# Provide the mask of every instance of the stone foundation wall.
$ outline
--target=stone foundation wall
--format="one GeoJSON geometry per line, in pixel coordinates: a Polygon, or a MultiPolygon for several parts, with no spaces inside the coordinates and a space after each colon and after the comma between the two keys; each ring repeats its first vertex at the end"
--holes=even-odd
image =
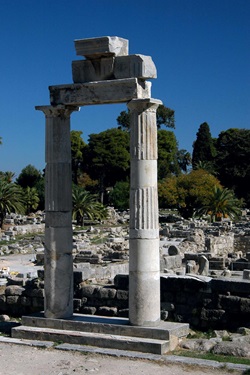
{"type": "MultiPolygon", "coordinates": [[[[191,327],[199,330],[216,329],[225,329],[234,330],[241,326],[250,327],[250,280],[231,279],[215,278],[170,275],[161,277],[161,310],[163,319],[179,322],[184,322],[189,323],[191,327]]],[[[113,316],[128,317],[128,275],[117,275],[114,280],[114,284],[102,286],[98,285],[88,285],[81,278],[80,271],[74,272],[74,311],[79,313],[100,315],[107,316],[113,316]]],[[[14,285],[0,286],[0,314],[7,314],[13,316],[20,316],[43,310],[44,285],[42,280],[34,279],[26,281],[25,285],[14,285]]]]}

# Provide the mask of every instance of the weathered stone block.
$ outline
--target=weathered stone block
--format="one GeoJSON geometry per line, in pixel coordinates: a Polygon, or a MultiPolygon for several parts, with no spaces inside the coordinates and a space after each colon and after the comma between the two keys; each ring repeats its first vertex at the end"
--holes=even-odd
{"type": "MultiPolygon", "coordinates": [[[[109,80],[114,78],[114,57],[108,58],[103,58],[91,60],[80,60],[72,62],[72,67],[73,83],[83,83],[95,81],[109,80]]],[[[125,78],[127,77],[122,77],[125,78]]]]}
{"type": "Polygon", "coordinates": [[[117,299],[120,300],[128,300],[128,291],[126,290],[117,290],[117,299]]]}
{"type": "Polygon", "coordinates": [[[225,317],[225,310],[219,309],[221,310],[211,309],[204,309],[204,307],[201,311],[201,318],[202,320],[206,320],[211,322],[215,322],[220,321],[225,317]]]}
{"type": "Polygon", "coordinates": [[[25,290],[24,288],[17,285],[6,286],[6,290],[5,292],[6,296],[18,296],[22,295],[25,290]]]}
{"type": "Polygon", "coordinates": [[[98,315],[105,316],[117,316],[117,308],[113,307],[102,306],[98,308],[98,315]]]}
{"type": "Polygon", "coordinates": [[[114,63],[114,75],[115,79],[133,78],[131,77],[142,79],[147,79],[156,78],[157,76],[156,68],[150,56],[141,55],[133,55],[116,57],[114,63]]]}
{"type": "Polygon", "coordinates": [[[81,296],[84,297],[92,297],[93,295],[93,294],[97,293],[100,288],[96,286],[92,285],[85,285],[87,286],[82,286],[80,292],[81,292],[81,296]]]}
{"type": "Polygon", "coordinates": [[[6,303],[9,305],[17,305],[20,301],[20,296],[12,295],[8,295],[6,298],[6,303]]]}
{"type": "Polygon", "coordinates": [[[105,36],[103,37],[92,38],[84,39],[79,39],[74,41],[75,44],[76,54],[91,59],[99,57],[118,56],[123,56],[128,54],[128,40],[126,39],[115,36],[105,36]]]}
{"type": "Polygon", "coordinates": [[[240,301],[240,312],[244,313],[245,314],[249,314],[250,317],[250,298],[241,298],[240,301]]]}
{"type": "Polygon", "coordinates": [[[94,307],[87,306],[83,306],[81,309],[81,313],[90,315],[94,315],[96,313],[97,309],[94,307]]]}
{"type": "Polygon", "coordinates": [[[116,296],[116,289],[110,288],[100,288],[97,293],[97,298],[104,299],[114,299],[116,296]]]}
{"type": "Polygon", "coordinates": [[[51,106],[56,106],[62,104],[74,105],[82,106],[96,104],[121,103],[140,98],[151,98],[151,82],[139,80],[135,78],[129,78],[131,79],[109,80],[86,83],[82,84],[82,83],[66,85],[53,86],[49,86],[51,106]]]}

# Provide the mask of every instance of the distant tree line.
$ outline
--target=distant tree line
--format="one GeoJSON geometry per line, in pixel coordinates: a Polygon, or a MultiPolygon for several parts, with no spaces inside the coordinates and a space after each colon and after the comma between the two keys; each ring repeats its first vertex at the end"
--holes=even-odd
{"type": "MultiPolygon", "coordinates": [[[[160,208],[175,208],[186,218],[194,216],[208,215],[213,220],[219,220],[223,217],[230,217],[235,220],[240,214],[240,207],[250,207],[250,193],[248,188],[250,181],[250,130],[233,128],[221,132],[217,138],[212,138],[209,125],[205,122],[200,125],[194,142],[192,156],[188,151],[178,148],[178,143],[173,130],[175,126],[175,111],[160,104],[157,111],[158,145],[158,170],[159,202],[160,208]]],[[[129,148],[130,116],[129,111],[122,111],[117,119],[117,127],[108,129],[97,134],[90,134],[87,144],[82,138],[82,131],[71,130],[73,217],[79,225],[83,225],[85,217],[95,220],[101,220],[108,214],[104,205],[111,205],[120,210],[129,208],[130,157],[129,148]]],[[[0,226],[7,212],[22,212],[28,214],[38,209],[44,210],[44,172],[38,171],[33,165],[27,165],[13,183],[14,176],[12,172],[0,172],[0,226]]]]}

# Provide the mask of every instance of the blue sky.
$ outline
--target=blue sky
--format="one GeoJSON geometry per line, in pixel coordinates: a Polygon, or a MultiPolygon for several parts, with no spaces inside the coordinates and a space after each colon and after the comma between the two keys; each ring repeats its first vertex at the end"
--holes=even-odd
{"type": "MultiPolygon", "coordinates": [[[[18,175],[25,166],[31,164],[41,171],[45,167],[44,156],[45,120],[42,112],[35,111],[35,105],[49,105],[49,85],[72,83],[71,61],[77,59],[73,40],[107,35],[124,37],[129,40],[129,54],[151,55],[156,65],[158,74],[157,80],[152,80],[152,97],[162,100],[165,105],[175,110],[176,124],[175,134],[180,147],[191,152],[198,128],[205,121],[209,124],[212,136],[217,137],[219,133],[232,127],[250,129],[250,0],[78,0],[0,0],[0,46],[1,50],[0,67],[1,96],[0,101],[1,116],[0,133],[3,143],[0,147],[0,171],[13,171],[18,175]]],[[[71,117],[71,130],[83,130],[83,138],[87,143],[89,134],[98,132],[117,126],[116,119],[120,112],[126,109],[125,105],[114,105],[82,107],[80,113],[74,113],[71,117]]]]}

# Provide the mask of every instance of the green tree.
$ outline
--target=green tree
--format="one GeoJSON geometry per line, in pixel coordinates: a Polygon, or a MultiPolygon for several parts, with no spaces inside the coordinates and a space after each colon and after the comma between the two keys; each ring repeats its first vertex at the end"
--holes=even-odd
{"type": "Polygon", "coordinates": [[[39,204],[39,198],[37,190],[35,187],[31,187],[27,186],[23,191],[24,203],[24,205],[26,209],[26,214],[29,214],[37,209],[39,204]]]}
{"type": "Polygon", "coordinates": [[[18,184],[8,182],[2,178],[0,178],[0,227],[2,228],[7,213],[9,213],[13,212],[22,214],[24,213],[23,196],[23,192],[20,186],[16,185],[18,184]]]}
{"type": "Polygon", "coordinates": [[[212,194],[209,195],[208,202],[197,211],[197,214],[200,216],[209,214],[211,218],[211,221],[221,221],[222,218],[226,218],[228,217],[234,220],[239,218],[241,214],[240,201],[235,197],[233,192],[226,188],[222,188],[215,186],[212,194]]]}
{"type": "Polygon", "coordinates": [[[81,136],[83,134],[82,131],[78,131],[72,130],[70,134],[71,140],[71,148],[72,168],[72,178],[74,183],[77,184],[79,175],[82,168],[83,160],[83,155],[84,149],[86,145],[81,136]]]}
{"type": "Polygon", "coordinates": [[[159,204],[161,208],[177,208],[180,213],[184,218],[191,218],[197,210],[209,203],[209,197],[213,192],[215,186],[221,187],[219,180],[214,176],[203,170],[199,169],[200,170],[193,170],[189,173],[178,176],[169,177],[159,182],[158,186],[159,196],[159,204]]]}
{"type": "Polygon", "coordinates": [[[107,218],[107,211],[106,207],[97,200],[97,196],[91,194],[85,190],[78,186],[74,185],[72,192],[72,207],[73,205],[72,214],[73,220],[76,220],[78,225],[83,226],[84,222],[84,216],[91,220],[101,220],[107,218]]]}
{"type": "Polygon", "coordinates": [[[239,129],[231,128],[220,133],[218,137],[216,145],[217,150],[216,163],[216,170],[218,174],[218,177],[223,185],[227,188],[233,190],[236,196],[244,199],[247,206],[250,207],[250,192],[249,188],[250,184],[250,129],[239,129]]]}
{"type": "Polygon", "coordinates": [[[10,171],[5,171],[7,172],[0,172],[0,178],[2,178],[7,182],[13,182],[14,176],[15,178],[15,173],[10,171]]]}
{"type": "MultiPolygon", "coordinates": [[[[156,116],[157,126],[159,130],[161,127],[161,125],[165,125],[167,127],[171,128],[175,128],[175,111],[163,105],[159,105],[157,109],[156,116]]],[[[122,111],[118,117],[117,118],[118,128],[124,130],[128,131],[130,128],[130,114],[129,110],[125,111],[122,111]]]]}
{"type": "Polygon", "coordinates": [[[127,210],[129,207],[129,197],[130,185],[128,181],[118,181],[115,185],[113,189],[110,194],[110,203],[117,209],[121,211],[123,210],[127,210]]]}
{"type": "Polygon", "coordinates": [[[121,130],[122,129],[112,128],[98,134],[91,134],[89,137],[89,143],[85,150],[85,154],[84,158],[86,161],[87,170],[86,171],[93,180],[99,180],[99,190],[102,196],[104,193],[106,188],[114,186],[117,181],[125,180],[129,175],[130,160],[129,145],[129,134],[121,130]]]}
{"type": "Polygon", "coordinates": [[[180,172],[180,169],[177,158],[178,145],[174,132],[160,129],[158,132],[158,177],[160,180],[166,177],[171,174],[176,174],[177,176],[180,172]]]}
{"type": "Polygon", "coordinates": [[[209,125],[205,122],[200,125],[200,126],[197,133],[197,137],[193,145],[192,163],[193,169],[196,169],[196,165],[200,162],[212,162],[214,159],[216,152],[215,146],[214,145],[214,141],[211,135],[209,125]]]}
{"type": "Polygon", "coordinates": [[[38,170],[33,166],[29,164],[24,168],[23,168],[16,181],[18,185],[19,185],[23,188],[26,188],[27,186],[31,187],[35,187],[42,177],[41,172],[38,170]]]}

